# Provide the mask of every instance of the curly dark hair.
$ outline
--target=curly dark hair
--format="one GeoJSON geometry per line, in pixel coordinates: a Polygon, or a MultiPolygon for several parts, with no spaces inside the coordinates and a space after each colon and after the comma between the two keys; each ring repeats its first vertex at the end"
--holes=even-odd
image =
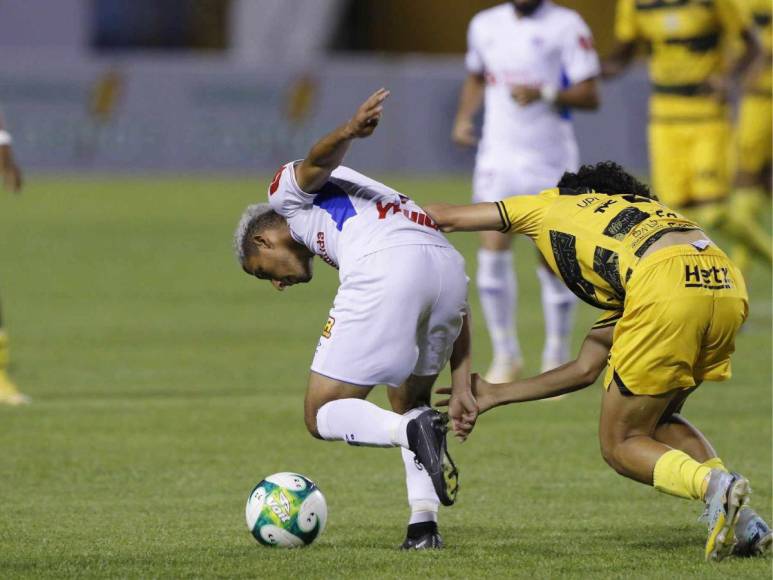
{"type": "Polygon", "coordinates": [[[650,191],[649,187],[638,180],[618,164],[612,161],[605,161],[592,165],[583,165],[576,173],[568,172],[564,173],[557,185],[560,188],[574,190],[579,194],[592,191],[609,195],[626,194],[632,194],[656,200],[656,195],[650,191]]]}

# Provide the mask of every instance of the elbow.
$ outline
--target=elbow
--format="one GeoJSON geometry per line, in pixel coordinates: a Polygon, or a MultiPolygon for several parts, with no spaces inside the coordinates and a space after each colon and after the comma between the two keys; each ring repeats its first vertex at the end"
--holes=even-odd
{"type": "Polygon", "coordinates": [[[578,385],[585,387],[589,386],[596,382],[605,365],[593,364],[579,360],[575,360],[575,364],[577,373],[577,381],[578,385]]]}

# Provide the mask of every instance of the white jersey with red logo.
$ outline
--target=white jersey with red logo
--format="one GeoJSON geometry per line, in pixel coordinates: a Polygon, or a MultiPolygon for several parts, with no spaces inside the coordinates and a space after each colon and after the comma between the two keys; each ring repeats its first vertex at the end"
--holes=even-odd
{"type": "Polygon", "coordinates": [[[329,180],[320,190],[312,194],[303,191],[297,184],[294,168],[297,161],[286,164],[276,173],[268,190],[269,203],[274,211],[286,218],[294,239],[307,247],[329,264],[337,268],[344,266],[363,256],[383,249],[408,245],[430,245],[450,247],[449,243],[428,215],[408,197],[348,167],[340,166],[333,171],[329,180]]]}
{"type": "Polygon", "coordinates": [[[591,32],[577,12],[545,1],[532,15],[519,16],[510,2],[479,12],[471,21],[468,30],[468,51],[466,55],[466,67],[469,72],[484,75],[486,80],[484,121],[477,162],[490,165],[509,163],[539,171],[541,167],[566,169],[577,163],[576,144],[569,112],[540,100],[525,106],[520,105],[511,97],[512,85],[549,85],[559,90],[597,76],[600,71],[598,56],[593,48],[591,32]]]}

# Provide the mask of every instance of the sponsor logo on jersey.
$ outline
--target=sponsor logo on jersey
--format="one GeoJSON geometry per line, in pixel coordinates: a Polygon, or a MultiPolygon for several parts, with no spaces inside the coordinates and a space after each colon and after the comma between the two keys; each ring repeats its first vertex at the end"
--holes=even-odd
{"type": "Polygon", "coordinates": [[[327,339],[329,339],[331,335],[332,330],[335,323],[335,318],[329,317],[326,322],[323,328],[322,332],[322,336],[327,339]]]}
{"type": "Polygon", "coordinates": [[[728,268],[724,267],[720,268],[716,267],[712,267],[707,269],[702,268],[698,265],[685,265],[685,287],[692,288],[703,288],[712,290],[725,289],[730,289],[733,287],[731,278],[728,275],[728,268]]]}
{"type": "Polygon", "coordinates": [[[326,248],[326,243],[325,236],[324,232],[317,232],[317,254],[328,264],[337,269],[338,269],[338,265],[328,254],[326,248]]]}
{"type": "Polygon", "coordinates": [[[401,203],[389,202],[385,204],[380,201],[376,201],[376,207],[378,214],[378,220],[384,220],[391,216],[401,213],[404,217],[417,224],[435,230],[439,230],[439,226],[435,224],[431,217],[422,211],[412,210],[402,207],[409,199],[400,195],[401,203]]]}

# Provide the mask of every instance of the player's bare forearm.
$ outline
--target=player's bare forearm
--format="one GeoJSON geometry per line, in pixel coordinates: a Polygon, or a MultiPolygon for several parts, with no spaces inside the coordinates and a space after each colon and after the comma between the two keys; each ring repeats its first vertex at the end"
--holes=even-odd
{"type": "Polygon", "coordinates": [[[600,102],[596,79],[592,78],[575,84],[561,91],[557,95],[555,104],[564,107],[568,107],[577,109],[592,110],[598,109],[600,102]]]}
{"type": "Polygon", "coordinates": [[[590,330],[576,359],[555,369],[531,378],[499,385],[492,385],[478,379],[473,389],[478,399],[481,413],[496,406],[544,399],[583,389],[594,383],[606,365],[608,355],[612,342],[613,327],[590,330]]]}
{"type": "Polygon", "coordinates": [[[367,137],[372,134],[379,122],[383,111],[383,102],[389,95],[389,91],[382,88],[371,95],[357,110],[352,118],[315,143],[304,160],[296,166],[295,171],[296,180],[300,188],[307,193],[313,193],[319,190],[327,181],[332,173],[343,161],[353,139],[367,137]]]}
{"type": "Polygon", "coordinates": [[[457,205],[442,203],[436,203],[423,206],[424,209],[443,232],[500,230],[503,226],[502,219],[495,203],[486,202],[469,205],[457,205]]]}
{"type": "Polygon", "coordinates": [[[456,143],[463,146],[473,146],[477,141],[473,119],[482,106],[483,99],[485,88],[485,81],[483,75],[469,74],[466,78],[462,87],[460,94],[458,107],[452,132],[452,140],[456,143]]]}
{"type": "Polygon", "coordinates": [[[469,308],[463,318],[461,331],[454,344],[450,361],[452,385],[450,391],[451,396],[448,402],[448,411],[453,432],[463,442],[473,430],[478,414],[478,406],[471,389],[471,377],[470,373],[471,363],[471,324],[469,308]]]}
{"type": "Polygon", "coordinates": [[[636,52],[636,44],[633,42],[626,42],[624,43],[617,43],[610,54],[602,60],[601,66],[602,72],[602,78],[612,78],[624,72],[632,62],[636,52]]]}

